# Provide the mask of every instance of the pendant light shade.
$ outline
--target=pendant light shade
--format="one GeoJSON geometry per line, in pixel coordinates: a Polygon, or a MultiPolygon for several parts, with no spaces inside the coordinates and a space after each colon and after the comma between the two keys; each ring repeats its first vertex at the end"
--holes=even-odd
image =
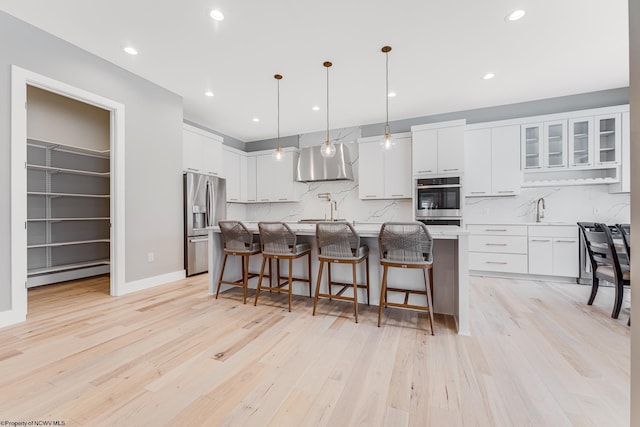
{"type": "Polygon", "coordinates": [[[274,77],[277,82],[277,146],[275,150],[272,154],[273,158],[277,161],[281,161],[284,157],[284,153],[280,145],[280,80],[284,77],[279,74],[275,74],[274,77]]]}
{"type": "Polygon", "coordinates": [[[389,63],[388,53],[393,49],[389,46],[385,46],[380,49],[385,55],[385,65],[386,63],[385,71],[386,69],[385,80],[386,84],[385,89],[386,113],[386,118],[384,132],[384,137],[381,143],[384,150],[391,150],[395,144],[395,142],[391,136],[389,122],[389,72],[388,61],[389,63]]]}
{"type": "Polygon", "coordinates": [[[326,140],[323,145],[321,149],[321,155],[326,158],[334,157],[336,153],[336,149],[335,145],[331,142],[329,132],[329,69],[332,65],[332,62],[327,61],[322,64],[326,69],[326,75],[327,103],[326,109],[327,115],[327,125],[326,140]]]}

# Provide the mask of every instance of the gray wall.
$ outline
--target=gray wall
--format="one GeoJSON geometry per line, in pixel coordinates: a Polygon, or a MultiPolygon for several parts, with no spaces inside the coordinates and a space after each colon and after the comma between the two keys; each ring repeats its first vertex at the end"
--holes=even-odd
{"type": "MultiPolygon", "coordinates": [[[[412,125],[434,123],[462,119],[466,119],[468,124],[478,123],[557,113],[586,109],[629,104],[629,88],[617,88],[608,90],[512,104],[469,110],[391,121],[390,126],[393,133],[409,132],[412,125]]],[[[246,143],[246,152],[271,149],[276,147],[276,139],[264,140],[246,143]]],[[[360,126],[361,136],[366,137],[384,134],[384,123],[362,125],[360,126]]],[[[281,138],[281,146],[288,146],[298,147],[299,136],[295,135],[281,138]]]]}
{"type": "MultiPolygon", "coordinates": [[[[7,201],[11,191],[10,176],[11,156],[10,124],[11,64],[15,65],[119,102],[125,105],[126,182],[125,199],[126,263],[125,280],[129,282],[183,269],[182,168],[182,98],[85,51],[4,13],[0,12],[0,105],[0,193],[7,201]],[[146,252],[155,252],[155,263],[146,263],[146,252]]],[[[10,205],[4,202],[0,208],[0,310],[7,309],[10,298],[10,205]]]]}
{"type": "MultiPolygon", "coordinates": [[[[640,21],[640,2],[636,0],[629,0],[630,58],[630,101],[631,123],[631,164],[640,164],[640,21]]],[[[640,276],[632,273],[631,282],[632,293],[637,296],[631,300],[631,310],[634,314],[634,325],[631,329],[631,399],[630,403],[631,419],[630,425],[635,426],[640,425],[640,329],[638,325],[640,318],[640,298],[636,298],[640,293],[640,276]]],[[[640,167],[631,168],[631,225],[636,231],[632,236],[632,246],[636,248],[640,247],[640,190],[640,167]]],[[[640,272],[640,251],[635,248],[631,255],[632,271],[640,272]]]]}

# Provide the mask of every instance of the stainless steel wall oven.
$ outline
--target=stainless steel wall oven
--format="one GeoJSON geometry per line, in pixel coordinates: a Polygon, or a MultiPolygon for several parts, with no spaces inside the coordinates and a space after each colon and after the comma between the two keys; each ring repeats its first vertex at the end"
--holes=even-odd
{"type": "Polygon", "coordinates": [[[462,202],[463,204],[461,176],[454,176],[452,177],[426,178],[419,178],[415,180],[416,186],[416,211],[415,216],[417,220],[434,225],[461,225],[462,219],[462,202]]]}

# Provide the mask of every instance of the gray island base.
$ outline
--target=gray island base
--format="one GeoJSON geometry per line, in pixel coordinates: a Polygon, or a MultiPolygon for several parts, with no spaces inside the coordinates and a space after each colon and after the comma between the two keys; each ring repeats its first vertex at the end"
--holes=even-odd
{"type": "MultiPolygon", "coordinates": [[[[452,226],[432,226],[428,228],[434,240],[434,313],[454,316],[459,335],[469,335],[469,285],[468,262],[468,231],[452,226]]],[[[379,305],[382,268],[379,264],[378,234],[382,224],[363,223],[356,224],[355,228],[361,238],[361,244],[367,244],[370,249],[370,305],[379,305]]],[[[209,294],[214,295],[222,262],[223,254],[219,227],[209,227],[209,294]]],[[[318,272],[317,249],[314,224],[287,223],[298,237],[299,243],[308,242],[312,249],[312,281],[314,291],[318,272]]],[[[389,283],[417,289],[424,289],[422,270],[400,269],[391,269],[389,273],[389,283]]],[[[240,278],[241,266],[237,257],[229,257],[224,278],[240,278]]],[[[351,282],[351,266],[333,266],[332,271],[333,280],[351,282]]],[[[304,277],[308,274],[306,262],[294,262],[294,276],[299,275],[304,277]]],[[[294,282],[293,294],[308,296],[308,284],[294,282]]],[[[249,272],[259,272],[262,257],[258,255],[251,258],[249,272]]],[[[244,222],[252,233],[258,234],[257,222],[244,222]]],[[[412,295],[411,300],[417,304],[425,304],[424,297],[419,295],[412,295]]],[[[359,289],[358,301],[366,303],[366,295],[364,289],[359,289]]],[[[404,296],[400,294],[389,294],[389,301],[400,301],[404,296]]],[[[326,292],[326,271],[321,286],[321,291],[326,292]]],[[[257,278],[249,281],[249,288],[255,288],[257,278]]],[[[364,263],[358,273],[358,278],[364,277],[364,263]]],[[[221,293],[232,286],[223,285],[221,293]]]]}

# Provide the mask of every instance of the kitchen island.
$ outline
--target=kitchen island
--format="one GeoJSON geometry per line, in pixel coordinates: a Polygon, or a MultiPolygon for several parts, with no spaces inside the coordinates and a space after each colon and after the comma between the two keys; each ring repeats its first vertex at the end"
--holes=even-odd
{"type": "MultiPolygon", "coordinates": [[[[434,313],[454,316],[459,335],[469,335],[469,312],[468,231],[455,226],[429,226],[428,228],[434,240],[434,281],[433,285],[434,299],[434,313]]],[[[370,246],[370,305],[379,305],[382,268],[379,264],[378,234],[382,223],[356,223],[355,228],[361,239],[361,243],[370,246]]],[[[209,227],[209,294],[214,295],[222,262],[223,254],[219,227],[209,227]]],[[[317,248],[315,237],[315,224],[287,223],[296,234],[300,242],[307,242],[311,245],[312,281],[314,291],[318,273],[317,248]]],[[[422,270],[398,269],[390,269],[388,283],[400,283],[404,286],[424,289],[422,270]]],[[[238,257],[229,257],[225,277],[239,278],[241,269],[238,257]]],[[[336,280],[351,281],[351,270],[347,265],[343,270],[334,266],[332,273],[336,280]]],[[[306,283],[294,282],[293,294],[308,296],[308,287],[306,283]]],[[[308,275],[306,262],[294,262],[294,275],[308,275]]],[[[250,262],[250,271],[258,273],[262,256],[253,256],[250,262]]],[[[251,232],[258,234],[257,222],[243,222],[251,232]]],[[[358,301],[366,302],[364,290],[359,289],[358,301]]],[[[389,299],[392,301],[403,296],[389,294],[389,299]]],[[[358,273],[358,281],[364,271],[364,263],[358,273]]],[[[248,286],[255,288],[256,279],[252,279],[248,286]]],[[[325,273],[322,286],[326,288],[326,275],[325,273]]],[[[223,285],[222,291],[231,287],[223,285]]]]}

